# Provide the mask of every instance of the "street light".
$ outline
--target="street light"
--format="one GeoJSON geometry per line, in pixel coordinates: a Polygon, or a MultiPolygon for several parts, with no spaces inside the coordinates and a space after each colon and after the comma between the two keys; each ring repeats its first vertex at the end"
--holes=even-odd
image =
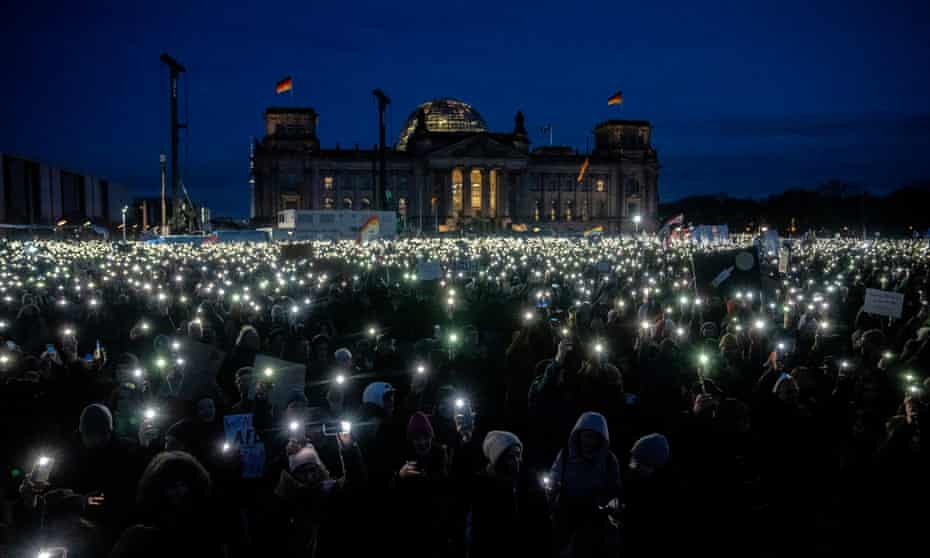
{"type": "Polygon", "coordinates": [[[128,209],[128,206],[124,206],[121,211],[122,215],[123,235],[123,240],[125,243],[127,239],[126,230],[126,217],[128,209]]]}
{"type": "Polygon", "coordinates": [[[635,225],[635,231],[638,235],[639,224],[640,225],[642,219],[641,215],[638,214],[633,216],[633,221],[635,225]]]}

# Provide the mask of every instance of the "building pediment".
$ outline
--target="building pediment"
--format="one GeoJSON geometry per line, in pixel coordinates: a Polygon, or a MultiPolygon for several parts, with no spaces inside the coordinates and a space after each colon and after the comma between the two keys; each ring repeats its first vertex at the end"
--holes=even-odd
{"type": "Polygon", "coordinates": [[[486,134],[481,133],[464,139],[431,152],[427,155],[427,159],[446,159],[453,158],[460,159],[505,158],[526,159],[527,155],[512,146],[496,140],[486,134]]]}

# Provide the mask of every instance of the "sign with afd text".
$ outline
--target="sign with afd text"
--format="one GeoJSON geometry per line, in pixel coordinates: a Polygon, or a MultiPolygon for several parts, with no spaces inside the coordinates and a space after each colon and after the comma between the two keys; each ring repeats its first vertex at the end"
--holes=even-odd
{"type": "Polygon", "coordinates": [[[224,417],[225,441],[238,451],[241,459],[243,478],[259,478],[264,474],[265,456],[265,450],[263,442],[259,439],[253,425],[253,413],[244,414],[228,415],[224,417]]]}
{"type": "Polygon", "coordinates": [[[866,293],[864,307],[864,311],[869,313],[896,318],[901,318],[904,298],[903,293],[873,289],[866,289],[866,293]]]}

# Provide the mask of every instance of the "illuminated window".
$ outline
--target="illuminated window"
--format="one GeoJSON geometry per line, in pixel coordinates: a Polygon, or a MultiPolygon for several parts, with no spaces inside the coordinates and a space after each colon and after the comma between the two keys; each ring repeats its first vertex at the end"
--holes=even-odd
{"type": "Polygon", "coordinates": [[[541,204],[539,200],[536,200],[534,208],[534,221],[538,222],[540,219],[540,208],[541,204]]]}
{"type": "Polygon", "coordinates": [[[408,202],[406,197],[402,197],[398,199],[398,213],[402,215],[406,216],[407,212],[408,202]]]}
{"type": "Polygon", "coordinates": [[[454,169],[452,172],[452,197],[453,213],[460,213],[463,209],[463,178],[462,171],[458,169],[454,169]]]}
{"type": "Polygon", "coordinates": [[[344,209],[350,210],[353,209],[353,200],[352,198],[347,196],[343,198],[343,201],[344,209]]]}
{"type": "Polygon", "coordinates": [[[555,221],[557,216],[557,204],[555,200],[552,200],[549,215],[550,221],[555,221]]]}
{"type": "Polygon", "coordinates": [[[370,209],[371,207],[371,202],[369,198],[365,197],[361,199],[361,208],[364,209],[370,209]]]}
{"type": "Polygon", "coordinates": [[[324,178],[324,190],[327,191],[332,191],[334,182],[332,176],[327,176],[325,177],[324,178]]]}
{"type": "Polygon", "coordinates": [[[604,192],[605,190],[605,184],[603,180],[597,180],[596,183],[596,192],[604,192]]]}
{"type": "Polygon", "coordinates": [[[471,203],[471,207],[474,212],[480,212],[482,207],[482,176],[480,170],[472,170],[470,174],[471,184],[470,193],[471,203]]]}
{"type": "Polygon", "coordinates": [[[497,170],[491,170],[489,174],[489,216],[496,216],[497,181],[497,170]]]}
{"type": "Polygon", "coordinates": [[[573,202],[569,200],[566,204],[564,218],[566,222],[571,222],[573,218],[573,202]]]}
{"type": "Polygon", "coordinates": [[[333,209],[335,205],[334,199],[330,197],[326,197],[323,201],[323,205],[324,209],[333,209]]]}

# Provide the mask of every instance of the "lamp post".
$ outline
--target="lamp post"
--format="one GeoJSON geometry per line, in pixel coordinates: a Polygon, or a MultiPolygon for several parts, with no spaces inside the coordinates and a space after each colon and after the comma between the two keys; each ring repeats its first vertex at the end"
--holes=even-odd
{"type": "Polygon", "coordinates": [[[123,242],[127,242],[126,223],[126,217],[128,209],[128,206],[124,206],[121,211],[122,215],[123,238],[123,242]]]}
{"type": "Polygon", "coordinates": [[[638,214],[633,216],[633,221],[635,226],[635,230],[636,234],[638,234],[639,226],[642,220],[641,215],[638,214]]]}

